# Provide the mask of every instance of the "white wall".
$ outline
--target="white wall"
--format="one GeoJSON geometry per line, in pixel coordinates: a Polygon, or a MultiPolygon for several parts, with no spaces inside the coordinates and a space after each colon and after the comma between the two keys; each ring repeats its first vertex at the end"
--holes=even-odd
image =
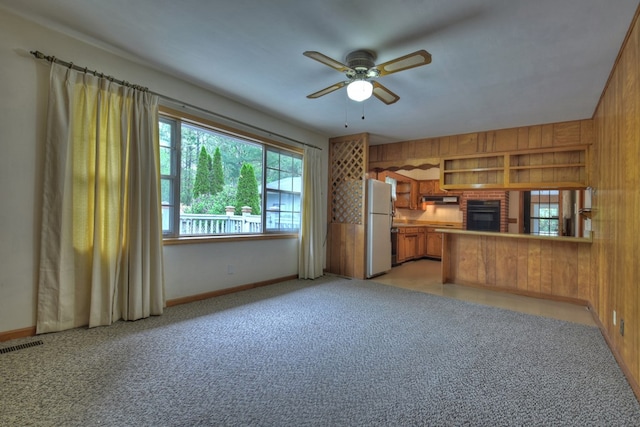
{"type": "MultiPolygon", "coordinates": [[[[35,326],[38,271],[44,136],[48,83],[48,63],[34,59],[28,52],[35,50],[147,87],[151,90],[297,140],[306,142],[323,148],[324,173],[323,182],[327,183],[328,138],[270,117],[264,114],[104,50],[22,19],[0,9],[0,198],[1,202],[0,215],[0,333],[35,326]]],[[[165,246],[165,273],[167,298],[171,299],[297,274],[297,239],[278,239],[262,241],[165,246]]],[[[322,197],[326,204],[326,183],[322,197]]]]}

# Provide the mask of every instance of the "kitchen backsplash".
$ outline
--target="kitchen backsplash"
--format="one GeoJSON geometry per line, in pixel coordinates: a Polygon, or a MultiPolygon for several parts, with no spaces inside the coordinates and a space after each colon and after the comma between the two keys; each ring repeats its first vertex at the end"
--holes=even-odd
{"type": "Polygon", "coordinates": [[[429,221],[444,222],[463,223],[463,213],[460,209],[460,205],[427,205],[426,210],[412,210],[400,208],[396,210],[396,219],[400,220],[400,219],[412,221],[429,221]]]}

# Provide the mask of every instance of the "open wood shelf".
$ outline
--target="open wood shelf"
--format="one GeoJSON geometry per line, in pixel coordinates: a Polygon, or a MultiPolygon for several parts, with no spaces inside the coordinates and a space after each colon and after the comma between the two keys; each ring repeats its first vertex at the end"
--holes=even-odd
{"type": "Polygon", "coordinates": [[[451,157],[442,159],[441,178],[441,188],[446,190],[459,189],[523,189],[534,188],[559,189],[584,188],[588,186],[588,177],[587,162],[588,150],[586,146],[554,147],[510,152],[451,157]]]}
{"type": "Polygon", "coordinates": [[[585,167],[585,163],[574,164],[576,163],[568,163],[564,164],[560,164],[538,165],[516,166],[510,166],[509,170],[518,170],[537,169],[556,168],[556,169],[560,168],[577,167],[585,167]]]}

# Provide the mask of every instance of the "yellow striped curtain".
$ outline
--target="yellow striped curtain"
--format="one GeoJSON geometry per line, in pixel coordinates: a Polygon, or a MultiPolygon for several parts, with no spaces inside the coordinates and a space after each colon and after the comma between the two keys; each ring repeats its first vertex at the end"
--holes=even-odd
{"type": "Polygon", "coordinates": [[[302,215],[299,236],[299,261],[298,276],[302,279],[314,279],[323,275],[324,257],[323,225],[322,206],[322,188],[321,151],[315,148],[307,147],[304,154],[303,163],[303,185],[301,202],[302,206],[302,215]]]}
{"type": "Polygon", "coordinates": [[[162,313],[165,304],[163,270],[159,162],[157,97],[146,92],[117,84],[109,80],[51,63],[47,125],[37,320],[37,333],[51,332],[87,325],[91,327],[110,324],[119,319],[134,320],[162,313]]]}

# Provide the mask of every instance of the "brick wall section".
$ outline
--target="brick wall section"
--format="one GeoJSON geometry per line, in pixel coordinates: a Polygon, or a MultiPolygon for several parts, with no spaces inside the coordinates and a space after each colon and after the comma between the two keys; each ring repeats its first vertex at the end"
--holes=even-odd
{"type": "Polygon", "coordinates": [[[500,232],[508,232],[508,217],[509,197],[509,193],[504,191],[488,191],[484,190],[482,191],[464,191],[464,192],[460,200],[460,207],[463,213],[463,229],[467,230],[467,200],[501,200],[500,207],[500,232]]]}

